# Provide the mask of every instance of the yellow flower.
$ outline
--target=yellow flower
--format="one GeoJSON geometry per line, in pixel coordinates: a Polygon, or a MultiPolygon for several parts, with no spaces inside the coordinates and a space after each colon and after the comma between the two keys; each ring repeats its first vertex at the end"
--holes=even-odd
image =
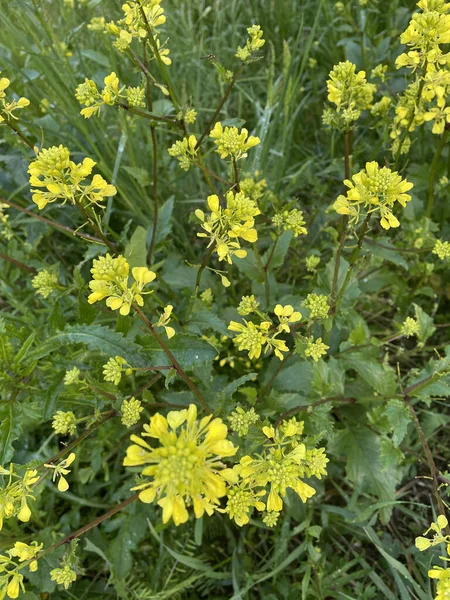
{"type": "Polygon", "coordinates": [[[22,542],[16,542],[13,548],[10,550],[8,552],[11,557],[17,557],[21,563],[22,562],[31,560],[29,565],[30,571],[35,572],[38,568],[38,563],[35,556],[39,553],[43,546],[43,543],[39,544],[35,540],[29,545],[22,542]]]}
{"type": "Polygon", "coordinates": [[[303,212],[295,208],[290,210],[286,210],[282,212],[276,213],[272,219],[273,224],[277,227],[281,228],[285,231],[291,231],[294,233],[294,237],[298,237],[298,235],[306,235],[308,230],[304,227],[305,223],[303,216],[303,212]]]}
{"type": "Polygon", "coordinates": [[[167,324],[170,322],[173,309],[173,306],[169,304],[164,309],[164,313],[160,317],[156,325],[158,327],[164,327],[168,339],[171,339],[175,334],[175,329],[167,324]]]}
{"type": "Polygon", "coordinates": [[[319,319],[326,319],[328,315],[330,307],[328,304],[328,297],[325,295],[320,295],[314,293],[308,294],[303,304],[310,311],[309,318],[314,320],[319,319]]]}
{"type": "Polygon", "coordinates": [[[450,242],[446,241],[444,242],[441,240],[437,240],[433,249],[432,253],[438,256],[441,260],[446,260],[444,259],[450,258],[450,242]]]}
{"type": "Polygon", "coordinates": [[[204,513],[212,514],[227,490],[226,482],[234,478],[230,469],[225,469],[222,462],[223,458],[234,456],[237,450],[227,438],[227,428],[221,419],[208,416],[198,421],[196,405],[191,404],[188,409],[168,412],[167,418],[157,412],[151,419],[149,425],[145,425],[141,438],[133,434],[130,439],[134,444],[128,447],[124,465],[133,467],[147,465],[142,471],[142,475],[151,479],[147,482],[134,488],[141,490],[139,496],[143,502],[151,503],[155,501],[163,508],[163,522],[167,523],[171,518],[177,526],[187,521],[189,516],[187,507],[192,505],[196,518],[202,517],[204,513]],[[157,448],[150,446],[142,437],[152,438],[159,441],[157,448]]]}
{"type": "Polygon", "coordinates": [[[450,107],[443,108],[435,107],[424,113],[423,117],[425,121],[429,121],[433,120],[433,124],[432,133],[437,134],[442,134],[445,129],[446,123],[450,123],[450,107]]]}
{"type": "Polygon", "coordinates": [[[23,590],[23,575],[17,572],[15,572],[6,589],[6,593],[9,598],[14,599],[18,598],[21,587],[23,590]]]}
{"type": "Polygon", "coordinates": [[[237,51],[235,56],[245,63],[249,62],[257,51],[265,45],[265,41],[262,37],[263,35],[263,31],[259,25],[254,25],[246,29],[251,38],[248,38],[244,47],[238,47],[237,51]]]}
{"type": "Polygon", "coordinates": [[[280,323],[278,327],[279,331],[284,331],[289,333],[290,331],[289,323],[295,323],[301,320],[302,316],[300,312],[294,310],[293,306],[289,305],[284,306],[284,307],[279,304],[277,304],[274,311],[278,318],[280,323]]]}
{"type": "Polygon", "coordinates": [[[251,322],[244,321],[244,324],[233,321],[231,321],[228,327],[229,330],[240,333],[234,339],[237,346],[240,351],[247,350],[250,359],[259,358],[261,354],[262,348],[267,343],[268,339],[267,331],[270,326],[270,323],[261,323],[259,326],[251,322]]]}
{"type": "Polygon", "coordinates": [[[53,473],[52,480],[55,481],[57,477],[59,477],[58,486],[58,490],[63,493],[69,489],[69,485],[67,481],[64,476],[70,473],[72,471],[68,467],[72,464],[76,457],[75,453],[70,453],[68,457],[64,459],[57,465],[49,464],[45,464],[44,466],[49,469],[53,469],[53,473]]]}
{"type": "Polygon", "coordinates": [[[249,149],[259,144],[261,140],[257,137],[253,136],[248,137],[248,130],[243,128],[239,134],[237,127],[227,127],[223,128],[221,123],[217,122],[210,133],[210,137],[214,140],[217,147],[217,152],[219,153],[221,158],[226,158],[229,156],[234,160],[239,160],[246,157],[249,149]]]}
{"type": "Polygon", "coordinates": [[[303,430],[303,423],[293,420],[283,422],[277,431],[273,426],[263,427],[263,432],[268,439],[263,451],[255,458],[249,455],[243,457],[239,465],[234,468],[240,479],[241,489],[249,489],[256,490],[261,487],[268,492],[265,510],[279,512],[283,507],[283,498],[286,494],[288,488],[293,489],[304,503],[315,494],[315,490],[301,479],[305,477],[315,476],[319,478],[326,473],[325,466],[328,460],[323,453],[323,449],[315,449],[307,450],[304,444],[298,442],[303,430]]]}

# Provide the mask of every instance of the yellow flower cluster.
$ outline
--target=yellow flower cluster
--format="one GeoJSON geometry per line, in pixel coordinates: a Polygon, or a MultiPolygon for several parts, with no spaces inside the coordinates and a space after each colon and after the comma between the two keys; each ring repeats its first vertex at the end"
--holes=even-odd
{"type": "Polygon", "coordinates": [[[113,196],[117,193],[116,188],[105,181],[101,175],[95,174],[90,181],[84,184],[81,183],[87,179],[96,163],[91,158],[85,158],[82,162],[77,164],[70,160],[70,151],[61,145],[41,150],[37,156],[36,160],[30,163],[28,170],[30,177],[30,185],[35,188],[45,188],[46,192],[39,189],[32,189],[32,198],[39,208],[43,209],[46,205],[59,199],[64,202],[69,201],[73,204],[77,203],[86,206],[93,204],[98,205],[108,197],[113,196]]]}
{"type": "Polygon", "coordinates": [[[224,129],[220,122],[217,122],[211,131],[210,136],[214,141],[217,147],[216,151],[222,159],[229,157],[236,161],[241,159],[247,157],[247,151],[260,143],[260,138],[253,136],[248,136],[248,129],[242,128],[240,134],[237,127],[232,127],[226,126],[224,129]]]}
{"type": "Polygon", "coordinates": [[[318,362],[321,358],[321,357],[326,355],[329,348],[329,346],[324,343],[320,337],[316,339],[312,336],[306,336],[298,335],[295,340],[295,352],[301,356],[308,358],[312,358],[314,362],[318,362]]]}
{"type": "MultiPolygon", "coordinates": [[[[421,551],[427,550],[432,547],[444,544],[446,548],[447,557],[439,557],[443,560],[450,561],[450,535],[445,533],[445,529],[448,528],[448,520],[444,515],[440,515],[435,522],[431,523],[430,527],[424,534],[424,536],[433,531],[432,539],[421,536],[415,539],[415,546],[421,551]]],[[[437,594],[434,600],[447,600],[450,596],[450,568],[444,568],[435,566],[428,571],[428,576],[432,579],[437,579],[437,594]]]]}
{"type": "Polygon", "coordinates": [[[91,304],[106,298],[106,305],[113,310],[119,310],[121,315],[128,315],[130,311],[132,304],[135,303],[139,306],[143,306],[144,302],[142,295],[152,293],[152,291],[143,292],[144,287],[156,278],[156,274],[145,267],[135,267],[131,270],[134,281],[129,287],[129,273],[130,267],[126,259],[120,255],[116,259],[107,254],[93,261],[93,266],[91,270],[93,278],[89,284],[92,293],[88,296],[88,302],[91,304]]]}
{"type": "Polygon", "coordinates": [[[168,150],[169,156],[176,157],[179,162],[182,169],[186,171],[189,170],[190,166],[194,164],[197,156],[198,150],[196,147],[197,143],[197,139],[193,134],[188,138],[184,138],[175,142],[168,150]]]}
{"type": "Polygon", "coordinates": [[[160,43],[158,27],[166,22],[164,10],[160,5],[163,0],[130,0],[122,5],[122,10],[125,16],[116,23],[112,21],[105,25],[105,30],[116,38],[114,45],[120,52],[124,52],[128,50],[134,38],[135,39],[144,40],[151,36],[153,42],[147,46],[156,58],[155,47],[156,47],[160,60],[166,65],[172,64],[169,56],[170,50],[160,43]]]}
{"type": "Polygon", "coordinates": [[[247,524],[254,508],[260,511],[268,510],[265,516],[268,526],[274,526],[279,513],[283,507],[283,500],[289,487],[293,489],[304,503],[315,494],[315,489],[303,481],[304,478],[315,477],[319,479],[326,474],[326,465],[328,461],[323,449],[307,449],[304,443],[300,442],[304,423],[291,419],[282,422],[279,428],[275,430],[272,426],[263,427],[262,431],[268,439],[264,445],[263,450],[254,457],[248,455],[243,457],[233,469],[239,479],[227,492],[227,507],[223,510],[240,526],[247,524]]]}
{"type": "Polygon", "coordinates": [[[120,382],[122,377],[122,373],[129,375],[132,373],[132,369],[125,359],[119,355],[115,357],[111,357],[103,367],[103,372],[104,380],[108,382],[112,382],[116,387],[120,382]]]}
{"type": "Polygon", "coordinates": [[[447,241],[437,240],[433,249],[432,253],[436,255],[442,260],[444,260],[450,258],[450,242],[447,241]]]}
{"type": "Polygon", "coordinates": [[[308,230],[304,227],[305,223],[302,211],[295,208],[290,210],[285,210],[275,214],[272,220],[274,226],[285,231],[292,231],[295,238],[299,235],[306,235],[308,230]]]}
{"type": "Polygon", "coordinates": [[[16,516],[21,522],[29,522],[31,515],[31,511],[28,506],[27,501],[28,497],[34,499],[32,492],[34,484],[38,481],[39,477],[36,470],[27,470],[22,478],[14,472],[13,464],[8,471],[0,466],[0,475],[8,478],[8,482],[5,487],[0,487],[0,530],[2,529],[4,520],[16,516]]]}
{"type": "Polygon", "coordinates": [[[17,120],[18,118],[14,113],[15,110],[21,109],[26,107],[31,103],[28,99],[24,97],[20,97],[18,100],[6,101],[6,94],[5,90],[9,87],[10,83],[9,79],[5,77],[0,77],[0,124],[7,119],[12,118],[17,120]]]}
{"type": "Polygon", "coordinates": [[[24,577],[20,572],[21,567],[20,563],[27,563],[28,567],[31,572],[37,571],[38,567],[37,556],[44,545],[32,540],[31,544],[27,544],[22,542],[16,542],[13,548],[5,552],[9,556],[0,555],[0,597],[2,600],[6,596],[11,599],[15,599],[19,597],[20,591],[24,591],[23,581],[24,577]],[[13,560],[15,557],[18,561],[13,560]]]}
{"type": "Polygon", "coordinates": [[[238,47],[237,51],[235,56],[240,59],[244,63],[248,63],[257,59],[255,55],[264,45],[266,41],[262,38],[263,32],[259,25],[253,25],[246,30],[250,37],[248,38],[244,47],[238,47]]]}
{"type": "Polygon", "coordinates": [[[359,220],[361,208],[366,208],[369,214],[376,211],[381,215],[380,224],[385,229],[400,226],[399,222],[391,210],[397,201],[403,207],[411,200],[411,196],[407,193],[414,185],[403,178],[396,172],[386,167],[380,168],[376,161],[366,163],[365,169],[353,176],[353,182],[345,179],[344,184],[349,188],[346,196],[340,195],[333,205],[335,210],[340,214],[351,216],[351,223],[359,220]]]}
{"type": "Polygon", "coordinates": [[[118,103],[125,98],[128,106],[142,107],[145,106],[145,89],[142,87],[132,87],[120,86],[119,79],[114,71],[104,78],[104,85],[103,89],[99,91],[96,84],[93,80],[86,78],[84,82],[78,85],[75,91],[75,96],[82,106],[86,106],[80,112],[85,118],[89,118],[95,115],[99,116],[102,106],[107,105],[112,106],[118,103]]]}
{"type": "Polygon", "coordinates": [[[31,281],[32,286],[36,289],[36,293],[40,295],[44,298],[46,298],[52,293],[57,290],[59,286],[58,281],[58,276],[54,273],[48,272],[50,271],[44,269],[37,274],[31,281]]]}
{"type": "Polygon", "coordinates": [[[144,409],[141,402],[137,398],[132,397],[128,400],[124,400],[121,407],[122,418],[121,419],[122,424],[127,427],[131,427],[137,423],[140,419],[140,414],[144,409]]]}
{"type": "Polygon", "coordinates": [[[401,330],[401,334],[406,337],[408,338],[412,336],[417,334],[419,331],[419,325],[418,321],[417,321],[411,317],[407,317],[403,323],[402,322],[401,330]]]}
{"type": "Polygon", "coordinates": [[[240,303],[237,308],[238,313],[243,316],[256,312],[260,304],[255,298],[253,294],[252,296],[243,296],[240,303]]]}
{"type": "Polygon", "coordinates": [[[324,295],[320,295],[313,293],[308,294],[303,304],[309,311],[309,318],[313,320],[326,319],[328,315],[330,307],[328,303],[328,297],[324,295]]]}
{"type": "Polygon", "coordinates": [[[202,517],[205,512],[210,515],[216,510],[221,498],[226,495],[229,478],[235,479],[232,469],[226,469],[221,459],[235,455],[237,449],[227,438],[228,429],[221,419],[208,416],[198,420],[196,406],[192,403],[188,409],[168,412],[167,418],[158,413],[151,418],[149,425],[145,425],[141,438],[133,434],[130,439],[134,444],[128,447],[124,465],[132,467],[146,465],[142,471],[142,475],[149,478],[148,482],[138,485],[135,489],[140,490],[139,497],[143,502],[150,503],[156,501],[163,510],[163,522],[167,523],[171,518],[177,526],[190,518],[187,508],[192,505],[196,518],[202,517]],[[158,441],[159,446],[153,447],[142,438],[151,438],[158,441]]]}
{"type": "Polygon", "coordinates": [[[57,411],[52,419],[52,427],[56,434],[67,435],[74,435],[76,432],[77,424],[77,420],[75,414],[71,411],[63,412],[65,411],[57,411]]]}
{"type": "Polygon", "coordinates": [[[54,569],[50,571],[50,576],[52,581],[54,581],[59,585],[61,585],[67,590],[70,586],[76,579],[76,573],[71,567],[68,563],[63,562],[62,566],[54,569]]]}
{"type": "Polygon", "coordinates": [[[264,346],[266,354],[271,348],[280,360],[284,359],[283,352],[290,351],[285,342],[276,337],[283,332],[289,333],[290,329],[289,324],[293,324],[299,321],[302,317],[301,313],[294,311],[294,308],[290,305],[283,306],[277,305],[274,310],[279,322],[277,326],[272,323],[272,321],[264,320],[258,324],[244,320],[244,323],[232,321],[229,324],[228,329],[239,334],[234,338],[234,342],[240,351],[244,350],[248,352],[249,359],[259,358],[264,346]]]}
{"type": "Polygon", "coordinates": [[[237,406],[235,410],[229,415],[228,420],[233,431],[237,433],[241,437],[245,437],[248,433],[249,427],[257,423],[259,419],[259,415],[255,411],[253,407],[246,411],[241,406],[237,406]]]}
{"type": "Polygon", "coordinates": [[[446,105],[450,89],[450,65],[445,45],[450,43],[450,4],[442,0],[420,0],[417,5],[421,11],[413,14],[408,26],[401,36],[400,41],[408,47],[408,51],[401,54],[396,61],[397,68],[405,67],[416,73],[415,81],[410,84],[399,100],[390,137],[394,140],[393,151],[407,152],[410,145],[410,139],[404,136],[426,121],[433,121],[432,133],[442,134],[447,123],[450,123],[450,107],[446,105]]]}
{"type": "Polygon", "coordinates": [[[251,199],[256,202],[264,195],[267,184],[266,179],[257,179],[259,174],[258,172],[255,172],[254,177],[248,176],[244,176],[240,182],[240,187],[241,191],[245,193],[245,195],[251,199]]]}
{"type": "Polygon", "coordinates": [[[247,254],[246,250],[241,249],[239,238],[252,243],[256,242],[258,236],[254,224],[254,217],[261,214],[257,204],[242,192],[235,193],[230,190],[226,195],[226,208],[222,208],[217,194],[208,197],[207,202],[210,212],[206,217],[202,210],[198,209],[194,213],[202,223],[202,228],[207,233],[197,233],[199,237],[210,237],[209,247],[213,245],[220,261],[225,260],[231,265],[233,255],[239,258],[244,258],[247,254]]]}
{"type": "Polygon", "coordinates": [[[351,124],[359,118],[362,111],[371,107],[376,86],[367,82],[365,71],[356,72],[356,66],[348,60],[335,65],[330,73],[327,81],[328,99],[331,103],[335,104],[335,109],[329,108],[325,109],[323,116],[323,120],[325,124],[343,130],[350,130],[351,124]]]}

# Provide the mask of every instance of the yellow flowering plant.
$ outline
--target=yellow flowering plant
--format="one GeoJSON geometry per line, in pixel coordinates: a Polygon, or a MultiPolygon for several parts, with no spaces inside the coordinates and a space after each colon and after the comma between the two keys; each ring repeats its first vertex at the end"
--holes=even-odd
{"type": "Polygon", "coordinates": [[[0,599],[49,597],[104,598],[262,598],[447,599],[450,588],[448,434],[450,382],[450,348],[448,344],[449,175],[449,3],[444,0],[419,0],[416,8],[376,2],[206,3],[154,1],[22,0],[1,6],[5,64],[0,79],[0,472],[0,599]],[[429,505],[436,518],[422,536],[429,505]]]}

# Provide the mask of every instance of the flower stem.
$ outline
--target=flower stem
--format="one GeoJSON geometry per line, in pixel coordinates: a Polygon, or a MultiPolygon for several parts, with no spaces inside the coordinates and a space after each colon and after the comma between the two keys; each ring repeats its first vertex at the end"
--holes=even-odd
{"type": "Polygon", "coordinates": [[[146,326],[147,326],[158,344],[164,352],[178,374],[185,382],[197,398],[204,409],[204,410],[210,414],[213,412],[207,403],[205,399],[195,384],[182,368],[162,338],[145,315],[135,303],[132,304],[133,308],[146,326]]]}
{"type": "Polygon", "coordinates": [[[437,148],[432,162],[430,168],[428,191],[427,207],[426,212],[426,216],[430,219],[433,206],[435,193],[435,181],[437,173],[441,155],[447,141],[449,131],[446,129],[441,137],[440,145],[437,148]]]}
{"type": "MultiPolygon", "coordinates": [[[[335,264],[333,276],[332,287],[330,297],[330,308],[332,314],[335,310],[340,261],[345,242],[348,220],[348,215],[343,215],[341,219],[339,238],[339,244],[336,253],[335,264]]],[[[351,167],[350,163],[351,151],[351,131],[345,131],[344,136],[345,151],[344,158],[344,163],[345,179],[350,179],[351,175],[351,167]]]]}

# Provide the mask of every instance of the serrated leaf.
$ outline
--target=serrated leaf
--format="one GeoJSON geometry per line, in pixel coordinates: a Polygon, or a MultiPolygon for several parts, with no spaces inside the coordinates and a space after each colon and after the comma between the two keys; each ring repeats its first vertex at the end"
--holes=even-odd
{"type": "Polygon", "coordinates": [[[342,362],[346,369],[354,369],[363,378],[366,383],[380,394],[384,396],[388,396],[395,393],[397,382],[395,371],[389,366],[379,363],[361,354],[352,353],[352,355],[342,359],[342,362]]]}
{"type": "MultiPolygon", "coordinates": [[[[397,474],[395,469],[384,470],[380,456],[380,437],[368,428],[356,425],[351,425],[336,433],[330,449],[331,454],[339,454],[346,457],[346,471],[348,479],[357,486],[376,495],[378,499],[385,501],[393,501],[395,497],[395,491],[397,483],[397,474]]],[[[393,509],[386,508],[381,511],[382,521],[387,522],[393,509]]]]}
{"type": "Polygon", "coordinates": [[[392,439],[395,447],[398,447],[406,435],[408,425],[411,420],[410,412],[405,403],[398,399],[393,399],[388,402],[385,412],[392,430],[393,435],[392,439]]]}
{"type": "Polygon", "coordinates": [[[87,346],[91,350],[100,351],[108,357],[119,355],[126,359],[132,365],[138,367],[146,366],[146,362],[142,354],[142,348],[136,344],[125,338],[121,334],[101,325],[75,325],[73,326],[68,326],[61,332],[47,339],[37,348],[29,354],[29,359],[34,360],[40,359],[50,354],[59,348],[68,345],[81,343],[87,346]]]}
{"type": "Polygon", "coordinates": [[[243,385],[248,381],[252,381],[257,375],[257,373],[249,373],[233,381],[224,388],[219,393],[221,399],[226,400],[230,400],[235,392],[243,385]]]}
{"type": "Polygon", "coordinates": [[[414,305],[416,319],[419,325],[419,331],[417,335],[419,341],[423,344],[431,337],[436,330],[434,326],[432,317],[427,314],[419,305],[415,304],[414,305]]]}

